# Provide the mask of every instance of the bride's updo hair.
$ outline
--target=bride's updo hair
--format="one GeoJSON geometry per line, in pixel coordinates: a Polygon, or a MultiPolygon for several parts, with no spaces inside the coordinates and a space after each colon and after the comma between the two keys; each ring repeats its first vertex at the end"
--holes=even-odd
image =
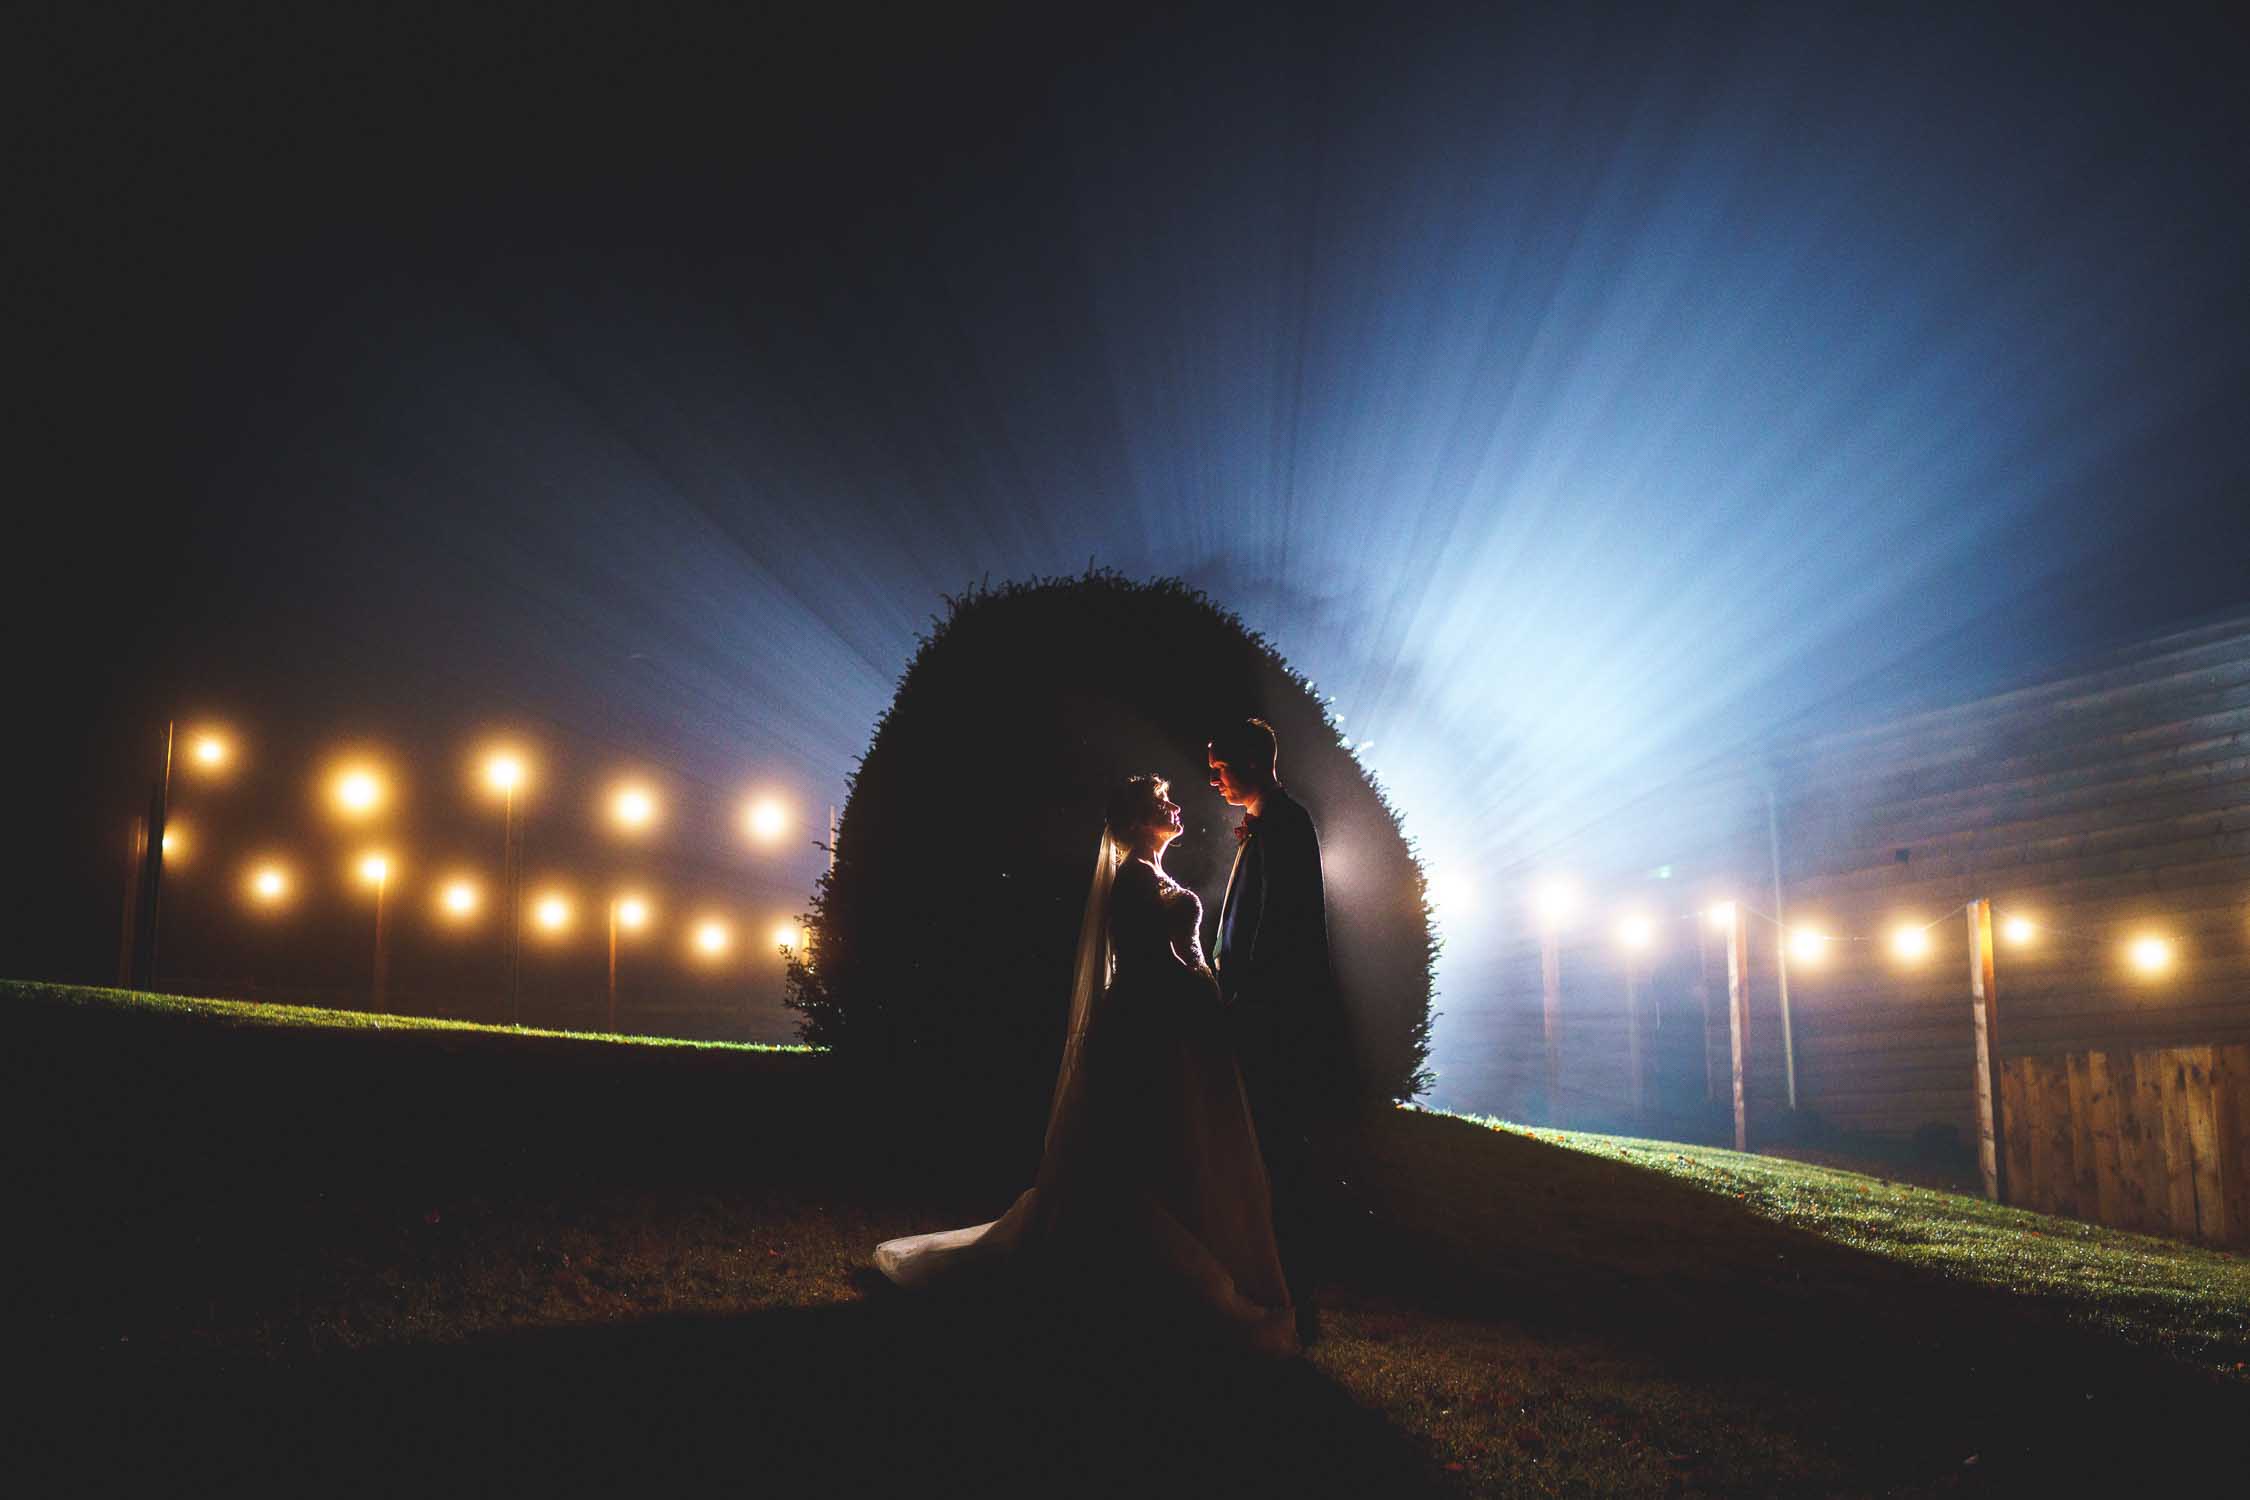
{"type": "Polygon", "coordinates": [[[1169,782],[1165,778],[1149,774],[1129,776],[1112,791],[1105,810],[1106,828],[1111,839],[1121,845],[1130,846],[1139,834],[1153,821],[1159,800],[1168,794],[1169,782]]]}

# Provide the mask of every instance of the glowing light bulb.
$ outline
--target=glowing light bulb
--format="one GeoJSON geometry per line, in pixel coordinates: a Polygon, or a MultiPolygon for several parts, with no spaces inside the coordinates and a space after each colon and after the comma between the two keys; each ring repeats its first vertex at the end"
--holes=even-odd
{"type": "Polygon", "coordinates": [[[388,855],[381,853],[369,853],[360,860],[358,867],[359,876],[366,883],[379,886],[386,882],[393,869],[393,863],[388,855]]]}
{"type": "Polygon", "coordinates": [[[518,789],[526,779],[526,768],[520,756],[510,750],[494,751],[485,761],[484,770],[486,781],[493,790],[508,793],[518,789]]]}
{"type": "Polygon", "coordinates": [[[647,924],[650,913],[648,903],[642,898],[635,896],[626,896],[618,899],[615,905],[615,914],[618,926],[627,930],[638,930],[647,924]]]}
{"type": "Polygon", "coordinates": [[[726,923],[715,919],[700,922],[694,931],[694,942],[697,949],[706,956],[714,957],[725,954],[731,943],[731,933],[726,923]]]}
{"type": "Polygon", "coordinates": [[[745,812],[745,825],[751,836],[762,842],[771,842],[782,834],[787,824],[787,814],[781,803],[772,798],[760,798],[750,803],[745,812]]]}
{"type": "Polygon", "coordinates": [[[441,894],[441,905],[449,916],[457,920],[462,920],[474,915],[480,905],[480,892],[474,883],[465,879],[456,879],[445,886],[441,894]]]}
{"type": "Polygon", "coordinates": [[[635,784],[619,788],[614,794],[612,804],[613,817],[619,826],[629,831],[642,831],[653,822],[656,812],[656,802],[653,794],[646,788],[635,784]]]}
{"type": "Polygon", "coordinates": [[[1713,904],[1707,911],[1707,918],[1713,928],[1727,930],[1732,928],[1736,919],[1736,905],[1730,901],[1723,901],[1713,904]]]}
{"type": "Polygon", "coordinates": [[[225,765],[229,757],[229,747],[224,739],[215,734],[205,733],[197,737],[191,744],[190,755],[196,764],[206,769],[215,770],[225,765]]]}
{"type": "Polygon", "coordinates": [[[559,933],[568,927],[571,919],[571,908],[567,899],[559,894],[549,894],[539,898],[534,904],[533,913],[535,923],[544,930],[553,933],[559,933]]]}
{"type": "Polygon", "coordinates": [[[1656,924],[1637,912],[1631,912],[1617,923],[1617,940],[1629,948],[1645,948],[1656,940],[1656,924]]]}
{"type": "Polygon", "coordinates": [[[288,893],[288,880],[286,872],[278,866],[268,865],[254,870],[249,883],[251,893],[256,900],[269,904],[282,900],[288,893]]]}
{"type": "Polygon", "coordinates": [[[383,784],[371,770],[353,769],[340,774],[335,784],[335,797],[340,808],[349,816],[363,816],[373,811],[383,799],[383,784]]]}
{"type": "Polygon", "coordinates": [[[773,934],[773,941],[778,948],[793,951],[801,945],[801,935],[795,924],[786,922],[776,927],[773,934]]]}
{"type": "Polygon", "coordinates": [[[2037,928],[2029,919],[2019,916],[2011,916],[2002,923],[2002,937],[2011,944],[2020,946],[2030,943],[2036,935],[2037,928]]]}
{"type": "Polygon", "coordinates": [[[1793,957],[1806,962],[1816,962],[1824,956],[1829,939],[1826,934],[1810,928],[1799,928],[1792,932],[1789,939],[1789,951],[1793,957]]]}
{"type": "Polygon", "coordinates": [[[2134,940],[2129,946],[2128,955],[2133,966],[2144,974],[2154,975],[2169,970],[2174,958],[2172,945],[2161,936],[2145,935],[2134,940]]]}
{"type": "Polygon", "coordinates": [[[1892,949],[1900,959],[1914,960],[1926,956],[1931,946],[1928,930],[1924,926],[1906,925],[1897,929],[1892,935],[1892,949]]]}
{"type": "Polygon", "coordinates": [[[1535,904],[1541,918],[1550,923],[1558,923],[1568,918],[1577,907],[1577,891],[1569,882],[1555,878],[1542,884],[1535,899],[1535,904]]]}

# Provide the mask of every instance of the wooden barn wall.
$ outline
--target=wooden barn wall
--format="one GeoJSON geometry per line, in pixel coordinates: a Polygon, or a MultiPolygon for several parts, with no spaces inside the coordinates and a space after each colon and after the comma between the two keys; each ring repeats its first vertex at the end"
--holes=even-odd
{"type": "Polygon", "coordinates": [[[1989,896],[1998,918],[2024,914],[2043,928],[2032,945],[1998,947],[2002,1054],[2034,1055],[2250,1041],[2250,621],[2236,621],[2115,653],[2062,680],[1803,744],[1779,762],[1782,867],[1790,921],[1876,939],[1836,945],[1827,961],[1790,970],[1800,1103],[1837,1126],[1901,1136],[1933,1121],[1971,1130],[1971,1043],[1964,902],[1989,896]],[[2124,962],[2125,940],[2144,930],[2169,937],[2178,957],[2169,974],[2143,978],[2124,962]],[[1912,965],[1891,955],[1886,936],[1898,923],[1935,921],[1931,954],[1912,965]]]}

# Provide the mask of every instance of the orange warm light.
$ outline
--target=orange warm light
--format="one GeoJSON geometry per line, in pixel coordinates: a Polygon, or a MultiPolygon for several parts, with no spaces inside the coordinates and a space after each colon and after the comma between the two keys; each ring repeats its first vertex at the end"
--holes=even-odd
{"type": "Polygon", "coordinates": [[[784,832],[788,821],[786,811],[778,801],[767,796],[751,801],[744,813],[745,827],[751,836],[761,842],[772,842],[784,832]]]}
{"type": "Polygon", "coordinates": [[[442,912],[448,919],[458,922],[465,921],[475,916],[481,906],[482,894],[476,883],[466,878],[457,878],[448,882],[441,890],[439,899],[442,912]]]}
{"type": "Polygon", "coordinates": [[[644,831],[652,825],[657,815],[657,803],[654,793],[644,785],[628,784],[615,789],[611,799],[611,812],[613,819],[622,830],[635,833],[644,831]]]}
{"type": "Polygon", "coordinates": [[[331,791],[338,809],[347,817],[363,818],[378,810],[387,797],[387,789],[381,777],[371,767],[353,766],[338,772],[331,791]]]}
{"type": "Polygon", "coordinates": [[[2175,957],[2172,944],[2161,936],[2144,935],[2132,941],[2128,948],[2128,959],[2139,973],[2152,976],[2164,973],[2172,967],[2175,957]]]}

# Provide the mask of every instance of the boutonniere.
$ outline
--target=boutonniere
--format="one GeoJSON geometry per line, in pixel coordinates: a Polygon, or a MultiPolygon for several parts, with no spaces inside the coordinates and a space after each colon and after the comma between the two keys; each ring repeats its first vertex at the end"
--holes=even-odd
{"type": "Polygon", "coordinates": [[[1250,821],[1247,818],[1235,825],[1233,831],[1238,845],[1247,840],[1251,833],[1250,821]]]}

